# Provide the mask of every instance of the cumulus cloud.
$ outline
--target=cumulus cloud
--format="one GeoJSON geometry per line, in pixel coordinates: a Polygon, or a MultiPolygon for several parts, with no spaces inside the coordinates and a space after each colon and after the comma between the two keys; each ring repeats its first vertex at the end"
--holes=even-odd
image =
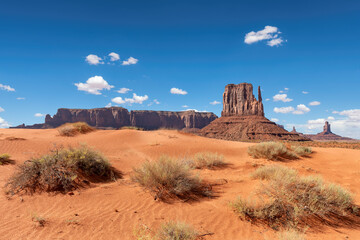
{"type": "Polygon", "coordinates": [[[90,78],[85,82],[87,83],[75,83],[79,91],[85,91],[92,94],[97,95],[101,95],[101,91],[105,89],[105,90],[109,90],[115,86],[113,86],[108,84],[108,82],[104,80],[102,76],[95,76],[90,78]]]}
{"type": "Polygon", "coordinates": [[[285,86],[284,90],[288,91],[289,89],[290,88],[286,88],[285,86]]]}
{"type": "Polygon", "coordinates": [[[25,100],[25,98],[23,97],[18,97],[15,99],[20,100],[25,100]]]}
{"type": "Polygon", "coordinates": [[[252,44],[260,41],[267,40],[267,45],[272,47],[281,45],[284,40],[278,35],[282,33],[280,32],[277,27],[271,26],[265,26],[265,28],[256,32],[252,31],[246,34],[245,37],[244,42],[247,44],[252,44]]]}
{"type": "Polygon", "coordinates": [[[138,61],[138,59],[131,57],[130,56],[127,60],[122,62],[122,65],[132,65],[137,63],[138,61]]]}
{"type": "Polygon", "coordinates": [[[184,108],[188,108],[190,106],[186,105],[181,106],[184,108]]]}
{"type": "Polygon", "coordinates": [[[158,105],[159,104],[161,103],[156,99],[154,99],[154,103],[158,105]]]}
{"type": "Polygon", "coordinates": [[[272,110],[276,113],[282,113],[284,114],[292,112],[295,110],[293,107],[289,106],[290,107],[279,107],[281,108],[276,107],[272,110]]]}
{"type": "Polygon", "coordinates": [[[115,53],[116,52],[111,52],[111,53],[107,55],[110,57],[110,61],[116,61],[120,60],[120,58],[119,54],[115,53]]]}
{"type": "Polygon", "coordinates": [[[35,113],[34,116],[37,117],[41,117],[45,116],[45,114],[39,113],[35,113]]]}
{"type": "Polygon", "coordinates": [[[202,112],[207,112],[209,111],[205,110],[200,111],[196,109],[187,109],[183,111],[189,111],[202,112]]]}
{"type": "Polygon", "coordinates": [[[307,106],[303,104],[299,104],[298,106],[297,104],[297,109],[291,113],[298,115],[299,115],[309,112],[310,110],[307,106]]]}
{"type": "Polygon", "coordinates": [[[278,122],[280,120],[276,118],[271,118],[270,120],[274,122],[278,122]]]}
{"type": "Polygon", "coordinates": [[[277,95],[273,96],[273,101],[277,102],[278,101],[286,102],[290,102],[294,100],[289,98],[288,99],[287,94],[275,94],[277,95]]]}
{"type": "Polygon", "coordinates": [[[98,56],[93,54],[89,54],[86,58],[85,60],[88,64],[93,65],[104,64],[103,59],[99,57],[98,56]]]}
{"type": "Polygon", "coordinates": [[[308,94],[310,92],[304,91],[301,92],[304,94],[308,94]]]}
{"type": "Polygon", "coordinates": [[[132,89],[126,88],[122,88],[117,91],[117,92],[123,94],[125,94],[129,92],[130,91],[132,91],[132,89]]]}
{"type": "Polygon", "coordinates": [[[145,101],[148,100],[148,96],[147,95],[141,96],[139,96],[135,93],[133,93],[133,97],[131,98],[127,98],[123,99],[122,97],[116,97],[112,99],[112,102],[119,104],[123,104],[127,103],[130,104],[136,103],[141,104],[145,101]]]}
{"type": "Polygon", "coordinates": [[[308,104],[311,106],[317,106],[321,104],[319,101],[313,101],[308,104]]]}
{"type": "Polygon", "coordinates": [[[221,103],[220,102],[215,100],[209,103],[212,105],[216,105],[221,103]]]}
{"type": "Polygon", "coordinates": [[[270,99],[268,98],[266,99],[264,100],[266,101],[270,101],[270,99]]]}
{"type": "Polygon", "coordinates": [[[187,91],[177,88],[171,88],[170,91],[171,94],[186,95],[187,93],[187,91]]]}
{"type": "Polygon", "coordinates": [[[0,128],[7,128],[11,126],[9,123],[2,118],[0,116],[0,128]]]}
{"type": "Polygon", "coordinates": [[[4,90],[12,92],[16,90],[8,85],[6,85],[0,84],[0,90],[4,90]]]}
{"type": "Polygon", "coordinates": [[[105,106],[105,108],[109,108],[113,106],[111,105],[113,104],[109,103],[105,106]]]}

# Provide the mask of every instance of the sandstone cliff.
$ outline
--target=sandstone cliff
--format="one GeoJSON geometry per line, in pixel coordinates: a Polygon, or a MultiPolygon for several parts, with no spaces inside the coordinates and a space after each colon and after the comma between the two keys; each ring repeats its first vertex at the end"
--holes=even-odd
{"type": "Polygon", "coordinates": [[[131,126],[143,128],[147,130],[150,130],[162,128],[183,129],[199,129],[204,127],[217,118],[215,114],[208,112],[185,111],[181,112],[161,111],[133,111],[129,112],[127,109],[120,107],[112,107],[108,108],[82,109],[70,109],[60,108],[54,116],[46,115],[44,124],[37,124],[30,126],[21,125],[15,128],[54,128],[62,125],[66,123],[77,122],[85,122],[92,126],[99,128],[120,128],[126,126],[131,126]]]}
{"type": "Polygon", "coordinates": [[[355,141],[355,139],[340,136],[331,132],[331,126],[328,121],[325,121],[324,127],[323,128],[323,132],[321,132],[317,134],[307,134],[303,135],[313,140],[320,141],[355,141]]]}
{"type": "Polygon", "coordinates": [[[233,84],[226,85],[223,97],[223,107],[222,116],[212,122],[207,126],[200,130],[198,134],[202,136],[221,139],[238,141],[245,140],[281,140],[304,141],[308,141],[309,139],[296,133],[290,133],[280,126],[264,117],[264,112],[260,87],[258,87],[258,101],[253,94],[253,88],[252,84],[246,83],[242,83],[237,85],[233,84]]]}

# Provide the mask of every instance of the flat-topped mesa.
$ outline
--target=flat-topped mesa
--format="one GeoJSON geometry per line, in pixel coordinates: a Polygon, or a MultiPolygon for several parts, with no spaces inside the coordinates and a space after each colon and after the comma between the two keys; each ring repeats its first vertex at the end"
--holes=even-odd
{"type": "Polygon", "coordinates": [[[249,116],[253,115],[258,116],[264,116],[264,112],[261,93],[260,85],[258,88],[258,101],[255,97],[253,93],[253,88],[252,84],[248,83],[241,83],[239,84],[230,84],[226,85],[224,94],[223,95],[223,110],[221,114],[222,117],[231,116],[249,116]]]}
{"type": "Polygon", "coordinates": [[[330,125],[328,121],[325,121],[325,124],[323,128],[323,132],[324,134],[328,134],[332,133],[330,127],[330,125]]]}

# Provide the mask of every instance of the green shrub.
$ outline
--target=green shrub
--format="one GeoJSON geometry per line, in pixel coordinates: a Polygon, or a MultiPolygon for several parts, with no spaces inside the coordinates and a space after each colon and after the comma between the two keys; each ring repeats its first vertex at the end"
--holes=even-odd
{"type": "Polygon", "coordinates": [[[292,151],[296,153],[297,155],[302,156],[307,156],[311,154],[312,153],[312,149],[309,147],[294,145],[291,146],[292,151]]]}
{"type": "Polygon", "coordinates": [[[160,228],[155,231],[152,231],[147,227],[143,225],[141,228],[137,229],[134,233],[136,239],[139,240],[194,240],[198,238],[199,236],[198,232],[191,226],[183,222],[175,222],[171,221],[163,224],[162,224],[160,228]]]}
{"type": "Polygon", "coordinates": [[[58,128],[58,133],[59,131],[60,136],[74,136],[80,134],[85,134],[94,131],[95,129],[89,126],[87,123],[83,122],[77,122],[75,123],[67,123],[63,125],[58,128]]]}
{"type": "Polygon", "coordinates": [[[115,180],[119,174],[115,171],[113,169],[107,159],[100,153],[85,146],[78,147],[80,148],[58,149],[54,150],[49,154],[37,159],[33,159],[25,162],[19,166],[19,170],[9,179],[6,186],[8,187],[8,193],[13,194],[24,191],[32,193],[37,190],[42,191],[54,191],[67,192],[82,185],[84,182],[95,181],[106,181],[115,180]]]}
{"type": "Polygon", "coordinates": [[[211,191],[203,185],[202,181],[197,177],[193,176],[190,166],[183,161],[171,158],[167,156],[161,156],[157,161],[151,162],[147,161],[143,163],[141,167],[134,169],[134,173],[132,176],[132,180],[155,194],[155,199],[165,200],[165,199],[174,197],[185,198],[191,198],[197,196],[211,196],[211,191]]]}
{"type": "Polygon", "coordinates": [[[271,160],[277,160],[296,159],[297,155],[294,153],[288,150],[286,146],[282,143],[278,142],[265,142],[254,145],[248,148],[248,154],[254,158],[265,158],[271,160]]]}
{"type": "Polygon", "coordinates": [[[8,154],[4,153],[5,154],[0,154],[0,165],[11,163],[12,160],[10,158],[12,157],[8,154]]]}
{"type": "Polygon", "coordinates": [[[198,153],[194,156],[192,161],[190,162],[191,166],[192,167],[198,169],[206,168],[211,169],[218,167],[221,167],[227,164],[224,161],[224,156],[217,153],[205,152],[201,152],[203,153],[198,153]]]}
{"type": "Polygon", "coordinates": [[[330,183],[326,183],[319,177],[310,176],[304,177],[300,177],[293,170],[280,167],[279,170],[274,170],[275,166],[265,168],[252,176],[262,179],[270,179],[266,184],[262,185],[259,198],[267,200],[261,204],[254,204],[250,201],[239,198],[231,204],[234,211],[243,218],[248,219],[260,220],[269,223],[269,225],[277,227],[281,225],[296,227],[297,223],[305,221],[308,218],[321,216],[326,217],[337,215],[338,216],[344,216],[348,213],[351,213],[355,206],[351,194],[340,186],[330,183]]]}

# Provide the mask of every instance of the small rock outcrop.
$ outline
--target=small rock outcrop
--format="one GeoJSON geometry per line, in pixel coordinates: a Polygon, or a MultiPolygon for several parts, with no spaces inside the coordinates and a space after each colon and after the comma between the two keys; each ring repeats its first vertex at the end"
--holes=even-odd
{"type": "Polygon", "coordinates": [[[66,123],[79,122],[85,122],[91,126],[98,128],[108,129],[120,128],[126,126],[132,126],[142,128],[148,130],[152,130],[161,128],[182,129],[191,129],[189,130],[199,129],[204,127],[217,118],[217,116],[210,112],[196,112],[192,110],[179,112],[163,111],[133,111],[129,112],[127,109],[120,107],[111,107],[109,108],[81,109],[72,109],[60,108],[54,116],[46,115],[44,124],[37,124],[29,126],[21,125],[14,128],[55,128],[66,123]]]}
{"type": "Polygon", "coordinates": [[[326,120],[323,128],[323,132],[316,134],[307,134],[303,135],[313,140],[320,141],[355,141],[355,139],[339,136],[339,135],[332,133],[330,123],[327,121],[326,120]]]}
{"type": "Polygon", "coordinates": [[[289,132],[275,123],[266,118],[265,119],[260,87],[258,87],[258,101],[253,94],[253,86],[249,83],[241,83],[237,85],[231,83],[225,87],[225,91],[223,95],[223,109],[221,117],[215,120],[198,132],[198,134],[202,136],[221,139],[238,141],[247,140],[281,140],[304,141],[308,141],[309,139],[298,134],[289,132]]]}

